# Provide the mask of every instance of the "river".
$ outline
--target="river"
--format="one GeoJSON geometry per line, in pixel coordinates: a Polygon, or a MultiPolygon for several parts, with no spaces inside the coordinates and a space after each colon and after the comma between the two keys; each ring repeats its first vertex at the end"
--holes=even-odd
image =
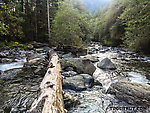
{"type": "MultiPolygon", "coordinates": [[[[102,83],[103,87],[95,85],[93,87],[81,92],[78,92],[70,90],[66,90],[66,92],[68,92],[76,97],[78,97],[80,101],[80,105],[75,106],[68,110],[69,113],[120,113],[123,111],[112,111],[108,108],[113,105],[120,106],[132,106],[128,104],[127,103],[117,99],[112,95],[108,94],[106,94],[106,92],[109,87],[111,83],[122,80],[127,81],[145,84],[150,84],[150,58],[146,56],[126,50],[127,49],[109,47],[103,46],[98,43],[93,43],[95,44],[91,44],[88,48],[93,50],[92,54],[90,53],[93,56],[98,57],[99,61],[107,57],[107,58],[111,59],[112,62],[116,64],[117,69],[113,71],[105,70],[103,70],[97,67],[97,61],[94,65],[96,66],[96,70],[93,75],[94,79],[98,80],[102,83]]],[[[0,93],[1,96],[0,101],[0,113],[26,113],[26,112],[30,107],[33,101],[37,96],[39,89],[40,82],[41,82],[43,77],[38,75],[35,75],[31,69],[29,68],[24,68],[23,65],[26,61],[24,58],[22,61],[9,63],[10,64],[0,64],[0,70],[4,71],[4,74],[0,76],[0,88],[1,86],[0,93]]]]}

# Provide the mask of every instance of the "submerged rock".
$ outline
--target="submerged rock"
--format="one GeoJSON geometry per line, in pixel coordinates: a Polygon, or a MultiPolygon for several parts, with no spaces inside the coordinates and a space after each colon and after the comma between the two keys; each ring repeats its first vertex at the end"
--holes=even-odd
{"type": "Polygon", "coordinates": [[[117,68],[116,67],[114,63],[112,63],[110,59],[106,58],[104,59],[97,64],[98,67],[102,69],[109,69],[113,70],[117,68]]]}
{"type": "Polygon", "coordinates": [[[115,82],[117,83],[112,83],[108,90],[107,89],[107,93],[115,95],[117,98],[126,102],[133,105],[137,105],[150,106],[150,86],[148,85],[141,84],[137,83],[123,82],[115,82]]]}

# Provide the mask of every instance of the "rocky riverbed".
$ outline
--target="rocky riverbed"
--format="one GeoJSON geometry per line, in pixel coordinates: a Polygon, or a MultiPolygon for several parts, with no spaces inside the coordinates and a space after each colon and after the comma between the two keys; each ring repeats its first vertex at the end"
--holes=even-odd
{"type": "MultiPolygon", "coordinates": [[[[57,51],[58,54],[61,60],[62,69],[64,97],[65,107],[70,113],[117,113],[128,112],[145,113],[149,113],[150,111],[149,105],[150,101],[149,97],[150,93],[150,58],[124,49],[119,48],[115,48],[103,46],[99,43],[91,43],[87,48],[87,53],[85,56],[85,50],[83,56],[80,52],[80,56],[73,55],[72,53],[66,53],[62,51],[57,51]]],[[[44,46],[44,47],[33,48],[30,50],[26,50],[16,49],[5,52],[0,52],[0,87],[1,85],[0,94],[1,95],[0,102],[0,113],[26,113],[30,108],[32,103],[37,96],[39,90],[39,86],[45,73],[47,69],[48,59],[48,53],[49,47],[44,46]]]]}

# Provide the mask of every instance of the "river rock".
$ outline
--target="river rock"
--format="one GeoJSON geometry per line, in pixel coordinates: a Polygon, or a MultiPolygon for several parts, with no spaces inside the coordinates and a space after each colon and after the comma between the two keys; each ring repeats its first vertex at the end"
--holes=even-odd
{"type": "Polygon", "coordinates": [[[49,45],[45,43],[43,43],[37,42],[33,42],[31,45],[35,48],[39,48],[44,47],[49,45]]]}
{"type": "Polygon", "coordinates": [[[46,61],[46,56],[45,55],[35,54],[30,54],[32,55],[28,55],[27,58],[27,62],[24,64],[27,65],[35,67],[39,65],[47,65],[48,63],[47,59],[46,61]]]}
{"type": "Polygon", "coordinates": [[[51,48],[47,46],[41,48],[37,48],[34,50],[38,53],[45,53],[50,52],[48,51],[52,49],[51,48]]]}
{"type": "Polygon", "coordinates": [[[116,67],[114,63],[112,63],[110,59],[106,58],[104,59],[97,64],[98,67],[102,69],[109,69],[113,70],[117,68],[116,67]]]}
{"type": "Polygon", "coordinates": [[[70,53],[62,55],[62,58],[72,58],[73,57],[72,53],[70,53]]]}
{"type": "Polygon", "coordinates": [[[13,62],[13,59],[4,58],[0,58],[0,63],[9,63],[13,62]]]}
{"type": "Polygon", "coordinates": [[[70,77],[68,77],[64,79],[63,80],[63,87],[67,89],[73,89],[71,90],[81,91],[86,89],[84,82],[84,78],[82,76],[78,75],[70,77]]]}
{"type": "Polygon", "coordinates": [[[43,77],[46,73],[47,69],[43,66],[38,66],[37,69],[34,70],[34,74],[37,75],[43,75],[43,77]]]}
{"type": "Polygon", "coordinates": [[[96,52],[96,48],[94,47],[88,47],[87,49],[87,53],[90,54],[95,54],[96,52]]]}
{"type": "Polygon", "coordinates": [[[94,84],[94,79],[91,75],[87,74],[79,74],[81,75],[76,75],[69,77],[64,78],[63,81],[63,87],[66,88],[74,90],[79,91],[85,90],[87,88],[91,88],[94,84]]]}
{"type": "Polygon", "coordinates": [[[69,72],[63,72],[62,75],[64,77],[69,77],[77,75],[77,72],[71,71],[67,71],[69,72]]]}
{"type": "Polygon", "coordinates": [[[87,74],[80,74],[80,77],[81,75],[84,79],[84,84],[86,88],[89,88],[93,87],[94,83],[94,79],[91,75],[87,74]]]}
{"type": "Polygon", "coordinates": [[[67,110],[72,107],[74,107],[79,104],[80,104],[80,102],[78,98],[71,95],[69,93],[63,92],[64,105],[67,110]]]}
{"type": "Polygon", "coordinates": [[[81,74],[82,73],[93,75],[94,71],[95,73],[96,68],[92,63],[91,61],[86,59],[80,58],[68,58],[64,59],[61,59],[61,65],[63,70],[64,68],[64,70],[68,67],[73,67],[74,71],[75,71],[81,74]]]}
{"type": "Polygon", "coordinates": [[[126,102],[133,105],[137,105],[150,106],[150,86],[148,85],[140,84],[136,83],[124,82],[115,82],[117,83],[112,83],[108,90],[107,89],[107,93],[115,95],[117,98],[126,102]]]}
{"type": "Polygon", "coordinates": [[[10,54],[7,52],[0,52],[0,58],[8,58],[6,57],[10,54]]]}
{"type": "Polygon", "coordinates": [[[94,56],[87,54],[89,55],[83,56],[81,56],[81,58],[87,59],[91,61],[92,62],[98,62],[100,60],[95,56],[94,56]]]}

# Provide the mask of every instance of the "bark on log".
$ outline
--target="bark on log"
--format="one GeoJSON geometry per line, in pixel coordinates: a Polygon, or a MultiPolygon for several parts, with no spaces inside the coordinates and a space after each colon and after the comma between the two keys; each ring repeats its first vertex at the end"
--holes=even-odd
{"type": "Polygon", "coordinates": [[[40,95],[37,100],[35,100],[31,107],[31,110],[30,108],[29,113],[65,113],[64,106],[63,98],[62,93],[62,83],[61,68],[59,58],[57,54],[55,53],[56,52],[50,51],[49,56],[50,54],[50,60],[47,72],[42,82],[41,81],[40,90],[40,95]]]}

